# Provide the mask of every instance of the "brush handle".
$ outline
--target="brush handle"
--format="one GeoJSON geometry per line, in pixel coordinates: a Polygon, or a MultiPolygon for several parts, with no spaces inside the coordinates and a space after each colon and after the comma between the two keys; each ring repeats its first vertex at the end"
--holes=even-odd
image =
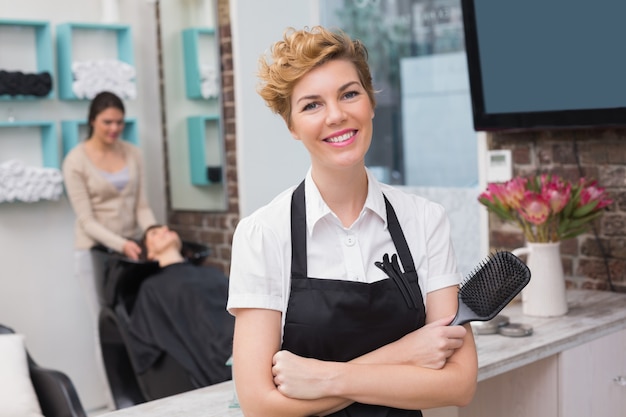
{"type": "Polygon", "coordinates": [[[471,321],[475,318],[476,314],[459,298],[458,305],[457,314],[449,325],[450,326],[458,325],[462,325],[471,321]]]}

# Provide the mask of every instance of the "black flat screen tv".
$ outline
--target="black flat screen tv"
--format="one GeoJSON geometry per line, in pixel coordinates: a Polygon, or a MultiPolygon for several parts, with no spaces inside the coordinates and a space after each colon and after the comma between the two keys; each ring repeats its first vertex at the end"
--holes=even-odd
{"type": "Polygon", "coordinates": [[[626,127],[626,0],[461,0],[474,124],[474,129],[478,131],[608,127],[626,127]]]}

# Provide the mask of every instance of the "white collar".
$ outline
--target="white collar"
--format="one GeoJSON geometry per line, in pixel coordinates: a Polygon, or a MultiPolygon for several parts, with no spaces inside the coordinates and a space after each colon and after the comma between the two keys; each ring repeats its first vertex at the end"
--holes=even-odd
{"type": "MultiPolygon", "coordinates": [[[[307,223],[307,232],[310,237],[317,222],[324,217],[332,213],[334,215],[323,199],[320,192],[312,178],[311,171],[309,167],[305,180],[306,219],[307,223]]],[[[379,217],[383,222],[384,228],[387,228],[386,208],[382,191],[380,184],[376,178],[366,169],[368,180],[368,193],[361,215],[367,210],[371,211],[379,217]]]]}

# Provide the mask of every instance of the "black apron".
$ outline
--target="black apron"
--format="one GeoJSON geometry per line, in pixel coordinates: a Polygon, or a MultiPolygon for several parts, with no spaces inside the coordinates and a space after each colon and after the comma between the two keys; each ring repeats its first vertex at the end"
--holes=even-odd
{"type": "MultiPolygon", "coordinates": [[[[425,325],[425,310],[412,257],[393,208],[385,197],[388,227],[391,236],[405,271],[404,276],[416,295],[417,305],[408,304],[393,279],[385,279],[372,283],[356,282],[340,280],[311,278],[307,277],[306,217],[304,181],[293,192],[291,211],[292,254],[291,289],[285,320],[282,348],[300,356],[328,361],[346,362],[394,341],[425,325]]],[[[404,410],[383,406],[354,403],[344,409],[332,414],[333,417],[417,417],[423,414],[418,410],[404,410]]]]}

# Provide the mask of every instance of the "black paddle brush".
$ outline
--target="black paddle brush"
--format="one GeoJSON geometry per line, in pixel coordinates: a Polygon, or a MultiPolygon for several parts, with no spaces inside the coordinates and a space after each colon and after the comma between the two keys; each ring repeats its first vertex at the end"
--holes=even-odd
{"type": "Polygon", "coordinates": [[[488,321],[495,317],[530,281],[530,270],[518,257],[509,252],[501,251],[493,254],[481,262],[471,274],[462,281],[458,295],[458,311],[450,325],[461,325],[471,321],[488,321]]]}

